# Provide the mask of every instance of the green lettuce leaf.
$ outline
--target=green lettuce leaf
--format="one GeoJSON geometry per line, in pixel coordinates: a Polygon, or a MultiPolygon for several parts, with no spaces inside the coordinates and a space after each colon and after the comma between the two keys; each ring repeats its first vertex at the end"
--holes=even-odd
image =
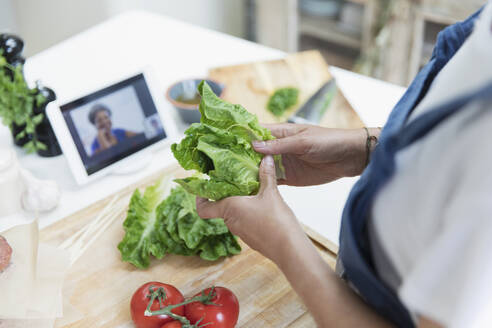
{"type": "Polygon", "coordinates": [[[198,247],[200,251],[200,257],[205,260],[213,261],[221,257],[231,254],[231,255],[240,254],[241,248],[236,239],[236,237],[229,233],[223,235],[217,236],[207,239],[207,241],[200,244],[198,247]]]}
{"type": "Polygon", "coordinates": [[[131,198],[126,218],[123,224],[125,235],[123,239],[118,246],[122,256],[122,260],[131,263],[140,268],[148,267],[151,254],[159,259],[163,257],[167,251],[167,246],[158,232],[161,225],[160,221],[156,215],[156,210],[158,206],[166,197],[169,192],[169,181],[163,181],[161,180],[154,185],[147,188],[142,195],[138,189],[135,190],[131,198]]]}
{"type": "Polygon", "coordinates": [[[187,192],[182,187],[178,186],[169,191],[170,182],[158,182],[154,185],[147,188],[143,194],[136,190],[131,199],[126,219],[123,225],[125,232],[125,236],[118,246],[122,256],[122,260],[131,263],[139,268],[149,267],[151,254],[159,259],[168,253],[188,256],[193,255],[198,255],[203,259],[212,261],[224,256],[238,254],[241,250],[235,236],[230,233],[223,220],[219,218],[204,220],[199,217],[196,211],[195,196],[187,192]]]}
{"type": "MultiPolygon", "coordinates": [[[[173,144],[171,148],[175,157],[183,168],[200,172],[208,175],[208,178],[199,178],[195,177],[174,180],[190,193],[214,200],[236,195],[247,195],[256,194],[259,188],[258,169],[263,156],[252,148],[251,142],[255,140],[269,140],[274,139],[269,130],[260,126],[257,117],[239,105],[230,104],[216,96],[207,83],[202,81],[198,88],[201,98],[200,108],[202,122],[193,124],[185,131],[185,138],[178,144],[173,144]]],[[[278,178],[285,178],[280,156],[275,156],[278,178]]]]}

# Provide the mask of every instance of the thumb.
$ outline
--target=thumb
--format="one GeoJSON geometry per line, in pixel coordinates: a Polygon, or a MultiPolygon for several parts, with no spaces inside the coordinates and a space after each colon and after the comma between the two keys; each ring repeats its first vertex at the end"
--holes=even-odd
{"type": "Polygon", "coordinates": [[[265,155],[260,165],[259,172],[260,187],[259,194],[269,189],[275,188],[277,187],[276,176],[275,166],[273,158],[271,155],[265,155]]]}
{"type": "Polygon", "coordinates": [[[262,141],[258,140],[253,141],[252,144],[255,150],[260,153],[265,154],[299,154],[303,153],[305,147],[298,136],[294,135],[288,137],[262,141]]]}
{"type": "Polygon", "coordinates": [[[204,219],[215,218],[224,218],[225,206],[224,201],[210,201],[206,198],[196,197],[196,203],[197,213],[200,217],[204,219]]]}

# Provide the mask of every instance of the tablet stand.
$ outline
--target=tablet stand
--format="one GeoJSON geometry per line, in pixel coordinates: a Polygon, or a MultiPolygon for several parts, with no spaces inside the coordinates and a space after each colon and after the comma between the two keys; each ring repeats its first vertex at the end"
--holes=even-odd
{"type": "Polygon", "coordinates": [[[144,153],[146,154],[142,154],[137,156],[130,161],[129,161],[123,166],[121,166],[112,170],[111,174],[118,175],[126,175],[134,173],[144,168],[151,163],[151,162],[153,158],[153,154],[149,152],[144,153]]]}

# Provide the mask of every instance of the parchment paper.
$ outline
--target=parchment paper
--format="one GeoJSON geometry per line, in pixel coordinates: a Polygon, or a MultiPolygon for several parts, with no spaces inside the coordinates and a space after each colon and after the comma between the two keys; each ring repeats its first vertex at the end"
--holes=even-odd
{"type": "MultiPolygon", "coordinates": [[[[13,249],[11,263],[0,275],[0,319],[48,319],[50,320],[37,320],[39,326],[44,322],[53,324],[53,319],[63,315],[62,287],[65,274],[70,265],[68,252],[45,244],[38,244],[38,232],[37,221],[27,224],[19,225],[1,233],[13,249]]],[[[15,324],[9,320],[9,324],[15,324]]]]}

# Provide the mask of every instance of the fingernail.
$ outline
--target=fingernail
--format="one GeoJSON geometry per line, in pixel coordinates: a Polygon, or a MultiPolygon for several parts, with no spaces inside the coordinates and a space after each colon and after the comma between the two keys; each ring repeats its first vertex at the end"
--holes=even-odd
{"type": "Polygon", "coordinates": [[[258,141],[256,140],[252,142],[253,146],[256,148],[266,148],[266,142],[264,141],[258,141]]]}
{"type": "Polygon", "coordinates": [[[207,198],[203,198],[198,196],[196,198],[196,202],[199,203],[203,203],[209,200],[205,199],[207,198]]]}
{"type": "Polygon", "coordinates": [[[265,156],[263,160],[265,164],[266,165],[272,167],[274,166],[274,161],[272,156],[270,155],[266,156],[265,156]]]}

